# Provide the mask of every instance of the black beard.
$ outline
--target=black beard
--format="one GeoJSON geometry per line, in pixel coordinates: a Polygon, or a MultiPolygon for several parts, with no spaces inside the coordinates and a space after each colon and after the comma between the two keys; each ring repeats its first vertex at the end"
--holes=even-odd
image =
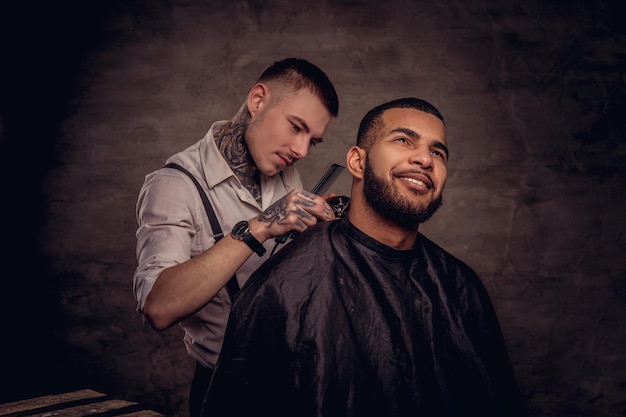
{"type": "Polygon", "coordinates": [[[405,229],[415,229],[422,223],[426,222],[437,210],[442,204],[442,197],[441,195],[427,206],[416,208],[405,198],[399,194],[396,187],[385,183],[384,180],[375,175],[368,159],[366,159],[364,178],[364,191],[365,199],[375,211],[393,223],[405,229]]]}

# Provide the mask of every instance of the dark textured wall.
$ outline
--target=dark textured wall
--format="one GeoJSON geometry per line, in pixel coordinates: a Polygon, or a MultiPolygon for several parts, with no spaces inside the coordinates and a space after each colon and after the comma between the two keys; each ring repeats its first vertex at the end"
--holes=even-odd
{"type": "MultiPolygon", "coordinates": [[[[2,30],[0,118],[3,234],[2,265],[2,401],[86,386],[118,396],[142,401],[172,416],[185,416],[187,391],[193,365],[185,352],[178,327],[158,334],[148,328],[136,312],[131,289],[134,266],[134,203],[145,174],[162,165],[166,157],[201,138],[214,120],[231,117],[260,71],[275,60],[292,55],[307,58],[322,67],[335,83],[341,100],[340,117],[331,123],[324,142],[299,166],[307,185],[311,186],[331,162],[342,163],[364,112],[382,101],[409,95],[431,100],[446,116],[451,154],[444,208],[421,230],[474,268],[482,276],[499,315],[530,416],[623,416],[626,412],[626,319],[625,134],[626,35],[617,2],[597,1],[484,0],[480,1],[290,1],[114,0],[83,2],[73,1],[4,3],[0,12],[2,30]]],[[[343,175],[334,191],[348,193],[349,179],[343,175]]]]}

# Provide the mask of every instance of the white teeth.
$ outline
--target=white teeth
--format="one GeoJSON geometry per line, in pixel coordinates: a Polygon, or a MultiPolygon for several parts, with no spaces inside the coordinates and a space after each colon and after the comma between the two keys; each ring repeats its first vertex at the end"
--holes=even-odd
{"type": "Polygon", "coordinates": [[[425,183],[422,181],[412,178],[405,178],[407,177],[403,178],[409,182],[411,182],[421,186],[425,186],[425,183]]]}

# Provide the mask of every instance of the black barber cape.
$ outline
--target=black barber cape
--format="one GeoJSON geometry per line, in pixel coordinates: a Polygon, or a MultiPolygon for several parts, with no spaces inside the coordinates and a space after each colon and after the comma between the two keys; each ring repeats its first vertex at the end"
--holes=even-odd
{"type": "Polygon", "coordinates": [[[204,405],[204,416],[262,416],[281,417],[325,416],[330,417],[367,416],[502,416],[511,417],[525,415],[501,331],[488,295],[475,271],[420,234],[413,250],[399,251],[375,241],[343,219],[318,224],[300,235],[260,267],[239,293],[231,314],[222,351],[204,405]]]}

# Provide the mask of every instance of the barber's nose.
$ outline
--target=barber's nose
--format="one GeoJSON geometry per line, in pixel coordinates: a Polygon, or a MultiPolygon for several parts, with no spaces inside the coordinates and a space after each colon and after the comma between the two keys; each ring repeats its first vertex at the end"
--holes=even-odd
{"type": "Polygon", "coordinates": [[[297,159],[301,159],[306,157],[308,153],[310,146],[310,139],[307,137],[301,137],[296,140],[292,145],[291,149],[293,156],[297,159]]]}

